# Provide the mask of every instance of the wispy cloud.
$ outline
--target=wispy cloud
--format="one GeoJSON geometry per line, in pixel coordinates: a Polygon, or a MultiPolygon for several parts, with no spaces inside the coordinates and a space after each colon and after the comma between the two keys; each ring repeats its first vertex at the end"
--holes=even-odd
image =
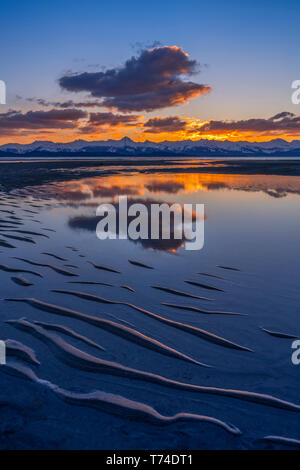
{"type": "Polygon", "coordinates": [[[18,133],[23,130],[60,129],[73,129],[77,127],[79,120],[84,118],[88,115],[84,111],[76,109],[60,110],[62,109],[52,109],[48,111],[38,110],[40,111],[29,111],[23,114],[21,111],[11,110],[5,113],[0,113],[0,134],[5,134],[12,135],[18,133]]]}
{"type": "Polygon", "coordinates": [[[152,118],[145,122],[143,126],[145,130],[143,131],[146,133],[152,133],[173,132],[184,131],[187,127],[187,121],[180,118],[176,116],[162,118],[158,117],[152,118]]]}
{"type": "Polygon", "coordinates": [[[90,108],[101,107],[102,105],[100,101],[82,101],[76,102],[72,100],[62,101],[63,102],[55,101],[48,101],[42,98],[34,98],[30,97],[32,98],[27,98],[26,101],[36,104],[39,106],[46,107],[52,107],[65,109],[72,108],[90,108]]]}
{"type": "Polygon", "coordinates": [[[259,134],[272,135],[282,134],[291,135],[300,134],[300,117],[290,112],[281,112],[267,119],[257,118],[252,118],[245,120],[230,121],[226,120],[212,120],[206,123],[198,129],[200,135],[209,133],[213,135],[236,132],[240,134],[247,133],[251,133],[254,135],[261,135],[259,134]]]}

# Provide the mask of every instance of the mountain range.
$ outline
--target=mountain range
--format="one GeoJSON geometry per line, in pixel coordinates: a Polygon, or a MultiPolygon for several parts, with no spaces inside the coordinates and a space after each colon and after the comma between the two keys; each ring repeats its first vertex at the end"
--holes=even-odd
{"type": "Polygon", "coordinates": [[[149,156],[181,156],[194,157],[198,156],[207,157],[222,157],[243,156],[247,157],[272,156],[300,157],[300,140],[295,140],[288,142],[282,139],[277,139],[267,142],[251,142],[243,141],[233,142],[229,141],[207,140],[203,139],[195,141],[190,140],[178,141],[166,141],[157,143],[149,141],[141,142],[136,142],[127,137],[118,140],[94,141],[75,140],[69,143],[56,143],[49,141],[37,141],[30,144],[21,144],[11,143],[0,146],[0,157],[19,157],[20,155],[28,157],[51,157],[60,156],[74,157],[121,156],[134,156],[138,157],[149,156]]]}

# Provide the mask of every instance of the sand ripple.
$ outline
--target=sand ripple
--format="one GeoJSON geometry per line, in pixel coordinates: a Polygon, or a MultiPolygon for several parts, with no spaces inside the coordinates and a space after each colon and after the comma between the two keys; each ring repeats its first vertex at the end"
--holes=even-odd
{"type": "Polygon", "coordinates": [[[170,388],[215,395],[224,396],[268,406],[291,411],[300,412],[300,405],[280,399],[271,395],[247,391],[204,386],[185,383],[170,379],[160,375],[124,366],[119,363],[104,360],[90,355],[74,347],[57,336],[47,332],[42,328],[22,319],[8,322],[18,327],[33,334],[49,345],[49,346],[60,359],[72,367],[73,367],[96,373],[95,372],[135,379],[153,383],[170,388]]]}
{"type": "Polygon", "coordinates": [[[198,365],[208,367],[208,365],[200,362],[156,340],[143,334],[135,329],[114,322],[109,320],[99,318],[86,314],[69,309],[50,304],[34,299],[5,299],[9,301],[13,301],[24,302],[40,310],[47,311],[47,312],[78,319],[110,332],[125,339],[148,349],[153,350],[162,354],[186,361],[198,365]]]}
{"type": "Polygon", "coordinates": [[[10,364],[3,367],[3,370],[8,373],[37,383],[47,388],[56,394],[60,398],[69,403],[80,406],[85,406],[99,409],[106,413],[112,414],[131,419],[146,421],[159,425],[168,425],[179,421],[198,422],[215,425],[234,435],[241,435],[241,431],[237,427],[233,425],[212,417],[189,413],[178,413],[172,416],[167,416],[163,415],[147,404],[125,398],[125,397],[100,391],[96,391],[88,393],[79,393],[68,391],[48,381],[40,379],[31,369],[18,364],[10,364]]]}

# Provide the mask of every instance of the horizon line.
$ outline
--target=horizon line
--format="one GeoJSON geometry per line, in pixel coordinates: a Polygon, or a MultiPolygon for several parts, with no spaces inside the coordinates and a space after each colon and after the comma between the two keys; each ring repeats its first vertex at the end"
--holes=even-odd
{"type": "Polygon", "coordinates": [[[36,143],[44,143],[61,144],[65,145],[70,144],[77,142],[94,143],[99,142],[114,142],[129,141],[138,144],[149,143],[157,145],[166,143],[195,142],[205,141],[208,142],[228,142],[236,144],[240,143],[255,144],[260,144],[272,142],[277,141],[282,141],[288,144],[295,142],[300,142],[300,138],[289,141],[280,137],[272,139],[266,140],[256,141],[242,140],[218,139],[209,139],[205,138],[195,139],[169,140],[165,140],[157,142],[149,140],[148,139],[143,141],[135,140],[129,137],[125,136],[123,138],[117,139],[95,140],[75,139],[71,141],[66,141],[40,140],[35,140],[29,143],[24,144],[17,142],[9,142],[0,145],[0,148],[9,145],[14,145],[27,146],[32,145],[36,143]]]}

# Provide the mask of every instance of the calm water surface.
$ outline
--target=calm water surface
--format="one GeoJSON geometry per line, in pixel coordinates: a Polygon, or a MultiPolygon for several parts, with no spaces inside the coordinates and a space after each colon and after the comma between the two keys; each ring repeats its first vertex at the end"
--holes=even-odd
{"type": "MultiPolygon", "coordinates": [[[[155,447],[252,448],[263,446],[256,441],[271,433],[300,439],[299,419],[297,413],[234,399],[168,389],[156,385],[110,375],[98,375],[66,365],[41,339],[4,321],[24,317],[30,320],[64,325],[102,345],[107,350],[101,353],[71,337],[59,333],[68,343],[92,355],[137,369],[161,375],[180,382],[268,394],[299,404],[299,386],[300,368],[291,363],[292,340],[270,336],[262,328],[300,337],[299,313],[300,231],[300,176],[238,175],[190,172],[147,172],[147,166],[125,174],[121,168],[107,168],[107,175],[63,180],[28,186],[1,193],[1,239],[13,247],[1,246],[1,264],[11,268],[33,270],[44,276],[37,277],[29,273],[14,274],[0,269],[0,298],[32,298],[123,324],[212,367],[208,369],[164,355],[81,321],[41,311],[27,304],[1,301],[1,336],[18,340],[34,349],[41,364],[39,368],[32,366],[38,376],[69,390],[83,393],[98,390],[121,395],[136,402],[146,403],[165,415],[186,412],[211,416],[236,425],[243,433],[242,437],[226,437],[223,432],[209,427],[206,438],[198,437],[198,423],[169,427],[163,431],[142,422],[138,424],[100,412],[97,420],[89,408],[56,403],[52,396],[43,395],[41,411],[45,418],[59,410],[66,414],[66,421],[58,421],[57,426],[69,447],[78,446],[78,437],[70,435],[72,427],[78,425],[82,441],[88,447],[90,442],[96,447],[134,448],[140,435],[139,447],[147,447],[151,441],[155,447]],[[205,245],[201,251],[187,251],[183,240],[158,241],[100,240],[96,237],[96,207],[103,202],[116,204],[119,195],[127,195],[130,202],[201,203],[205,205],[205,245]],[[78,291],[133,304],[168,319],[197,327],[248,348],[254,352],[231,349],[185,332],[123,305],[102,304],[52,290],[78,291]],[[79,425],[83,417],[90,427],[105,429],[101,442],[79,425]],[[190,295],[209,297],[211,302],[154,289],[153,286],[182,291],[190,295]],[[242,313],[246,316],[199,313],[185,307],[196,307],[201,310],[242,313]],[[27,287],[16,284],[12,278],[22,276],[33,285],[27,287]],[[129,258],[155,268],[149,270],[129,263],[129,258]],[[120,274],[95,268],[91,263],[116,269],[120,274]],[[71,278],[50,267],[58,267],[77,275],[71,278]],[[189,284],[188,279],[220,290],[214,290],[189,284]],[[73,284],[80,282],[100,282],[112,285],[73,284]],[[237,270],[222,269],[218,266],[232,267],[237,270]],[[119,429],[124,425],[127,438],[119,429]],[[131,287],[135,292],[124,289],[124,285],[131,287]]],[[[23,393],[15,399],[30,405],[31,384],[13,376],[1,374],[7,391],[17,388],[22,381],[23,393]]],[[[35,427],[36,416],[34,412],[33,425],[26,430],[31,436],[30,442],[38,442],[35,435],[42,434],[42,442],[47,441],[48,425],[35,427]]]]}

